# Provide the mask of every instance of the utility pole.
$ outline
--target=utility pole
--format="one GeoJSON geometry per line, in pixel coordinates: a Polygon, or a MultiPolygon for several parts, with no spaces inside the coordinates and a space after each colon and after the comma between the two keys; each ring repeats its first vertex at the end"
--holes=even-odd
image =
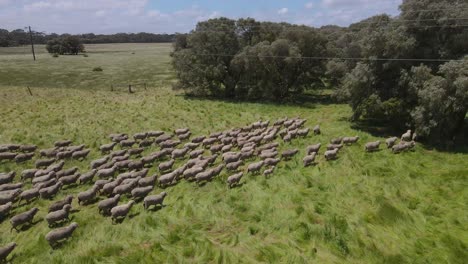
{"type": "Polygon", "coordinates": [[[36,60],[34,46],[32,33],[31,28],[29,25],[29,30],[31,45],[34,62],[36,60]]]}

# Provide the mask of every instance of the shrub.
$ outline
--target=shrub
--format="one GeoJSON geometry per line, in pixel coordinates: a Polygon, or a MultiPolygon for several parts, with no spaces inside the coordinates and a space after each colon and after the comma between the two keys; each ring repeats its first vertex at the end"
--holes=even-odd
{"type": "Polygon", "coordinates": [[[89,57],[89,55],[87,54],[83,54],[83,57],[89,57]]]}
{"type": "Polygon", "coordinates": [[[104,70],[100,67],[95,67],[95,69],[94,67],[92,71],[97,72],[101,72],[104,70]]]}
{"type": "Polygon", "coordinates": [[[51,56],[55,58],[59,57],[59,54],[55,53],[51,56]]]}

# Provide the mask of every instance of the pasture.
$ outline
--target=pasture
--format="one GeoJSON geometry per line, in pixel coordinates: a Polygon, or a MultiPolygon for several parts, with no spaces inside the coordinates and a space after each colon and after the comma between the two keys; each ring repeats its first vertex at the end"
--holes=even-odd
{"type": "MultiPolygon", "coordinates": [[[[231,102],[188,98],[170,89],[174,77],[170,63],[170,45],[152,44],[115,44],[111,45],[86,45],[89,56],[62,56],[55,58],[41,51],[36,62],[21,48],[0,48],[0,143],[36,144],[41,148],[50,148],[55,140],[70,139],[75,144],[85,144],[93,150],[84,162],[66,161],[65,168],[78,166],[81,172],[88,172],[90,160],[101,157],[98,146],[110,142],[108,134],[121,132],[131,134],[158,129],[169,132],[187,126],[195,136],[247,125],[260,119],[274,121],[285,116],[307,118],[306,128],[320,123],[323,134],[295,139],[290,143],[280,142],[280,150],[297,148],[301,151],[291,161],[281,161],[272,176],[245,174],[241,187],[228,189],[226,179],[230,174],[225,171],[211,182],[202,186],[182,180],[177,185],[163,189],[168,193],[163,209],[156,211],[145,211],[141,203],[136,204],[122,224],[112,225],[111,219],[98,214],[97,203],[81,207],[74,200],[72,220],[80,225],[71,238],[55,251],[50,248],[44,237],[50,230],[43,218],[51,201],[41,199],[13,210],[13,215],[36,206],[40,209],[33,226],[22,232],[11,231],[8,218],[0,223],[0,246],[14,240],[18,245],[13,252],[13,263],[301,263],[463,263],[467,260],[468,229],[468,156],[465,152],[453,153],[436,151],[419,144],[413,151],[395,155],[381,145],[381,151],[369,154],[364,151],[365,142],[384,139],[356,129],[347,121],[352,112],[349,106],[321,101],[293,105],[247,102],[231,102]],[[334,136],[360,136],[358,144],[344,147],[337,160],[325,162],[322,149],[316,166],[304,168],[302,164],[306,146],[320,142],[324,147],[334,136]],[[125,93],[125,89],[110,92],[110,83],[142,82],[148,82],[148,90],[137,89],[134,94],[125,93]],[[92,72],[93,67],[103,67],[103,72],[92,72]],[[27,94],[26,85],[31,87],[34,96],[27,94]]],[[[21,164],[0,161],[0,172],[15,171],[19,174],[22,170],[34,167],[34,160],[21,164]]],[[[90,185],[61,190],[56,199],[88,189],[90,185]]],[[[158,150],[153,147],[145,150],[144,155],[158,150]]],[[[156,186],[152,193],[159,193],[164,190],[156,186]]],[[[158,173],[154,166],[148,175],[158,173]]]]}

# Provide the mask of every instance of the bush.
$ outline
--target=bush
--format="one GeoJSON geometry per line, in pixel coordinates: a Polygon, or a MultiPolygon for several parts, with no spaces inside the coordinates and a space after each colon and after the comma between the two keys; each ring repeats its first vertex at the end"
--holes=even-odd
{"type": "Polygon", "coordinates": [[[101,72],[104,70],[100,67],[95,67],[95,69],[94,67],[92,71],[97,72],[101,72]]]}
{"type": "Polygon", "coordinates": [[[89,57],[89,55],[87,54],[83,54],[83,57],[89,57]]]}
{"type": "Polygon", "coordinates": [[[59,54],[55,53],[51,56],[55,58],[59,57],[59,54]]]}

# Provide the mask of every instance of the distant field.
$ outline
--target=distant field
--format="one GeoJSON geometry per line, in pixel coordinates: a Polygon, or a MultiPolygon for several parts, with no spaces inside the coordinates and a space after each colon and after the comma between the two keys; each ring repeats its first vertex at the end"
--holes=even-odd
{"type": "Polygon", "coordinates": [[[111,84],[122,85],[146,82],[150,86],[159,86],[173,78],[170,63],[171,44],[98,44],[94,45],[86,45],[88,57],[80,55],[66,55],[55,58],[46,52],[44,44],[36,46],[37,56],[37,61],[33,61],[30,47],[0,48],[0,86],[23,86],[57,88],[80,88],[93,90],[98,89],[110,89],[111,84]],[[103,72],[92,72],[94,67],[103,67],[103,72]]]}
{"type": "MultiPolygon", "coordinates": [[[[468,230],[468,154],[439,152],[418,145],[414,151],[395,155],[386,150],[370,154],[364,152],[364,143],[378,138],[366,132],[353,129],[347,120],[352,112],[347,105],[314,103],[298,106],[257,103],[243,103],[190,99],[170,89],[173,76],[170,66],[170,45],[148,44],[114,44],[109,45],[86,45],[90,57],[62,56],[58,58],[42,53],[36,63],[16,49],[0,49],[0,144],[11,143],[37,144],[41,148],[51,147],[55,140],[69,138],[77,144],[86,144],[94,150],[84,162],[67,161],[66,167],[78,166],[82,172],[87,171],[89,162],[99,157],[98,146],[109,141],[106,135],[117,132],[133,133],[151,130],[171,131],[176,128],[189,127],[195,136],[242,126],[260,119],[274,120],[285,116],[307,118],[307,128],[321,123],[323,134],[295,140],[287,144],[281,143],[280,150],[298,148],[301,152],[289,162],[281,162],[272,177],[245,175],[243,186],[229,190],[224,182],[230,174],[225,171],[212,182],[201,187],[185,181],[164,190],[168,193],[164,209],[154,212],[145,212],[141,203],[137,204],[122,224],[112,225],[111,220],[98,214],[96,204],[81,207],[74,200],[73,207],[79,211],[71,215],[80,225],[73,237],[57,250],[51,250],[43,236],[51,230],[43,220],[23,232],[10,231],[10,222],[6,220],[0,223],[0,245],[13,241],[18,242],[12,263],[353,263],[465,263],[467,258],[468,230]],[[360,143],[341,150],[338,160],[327,162],[321,154],[316,167],[303,168],[302,163],[306,145],[320,142],[325,146],[332,137],[360,135],[360,143]],[[111,81],[121,82],[147,80],[151,85],[147,91],[139,90],[135,93],[111,92],[107,88],[111,81]],[[95,73],[90,70],[98,65],[104,68],[103,72],[95,73]],[[26,85],[33,87],[34,97],[27,94],[26,85]]],[[[49,201],[39,200],[13,210],[17,214],[37,205],[40,209],[35,221],[45,217],[49,201]]],[[[0,162],[0,172],[14,170],[18,173],[35,165],[32,160],[22,165],[0,162]]],[[[57,199],[87,189],[89,185],[61,191],[57,199]]],[[[157,150],[153,148],[143,152],[147,154],[157,150]]],[[[152,193],[163,191],[157,186],[152,193]]]]}

